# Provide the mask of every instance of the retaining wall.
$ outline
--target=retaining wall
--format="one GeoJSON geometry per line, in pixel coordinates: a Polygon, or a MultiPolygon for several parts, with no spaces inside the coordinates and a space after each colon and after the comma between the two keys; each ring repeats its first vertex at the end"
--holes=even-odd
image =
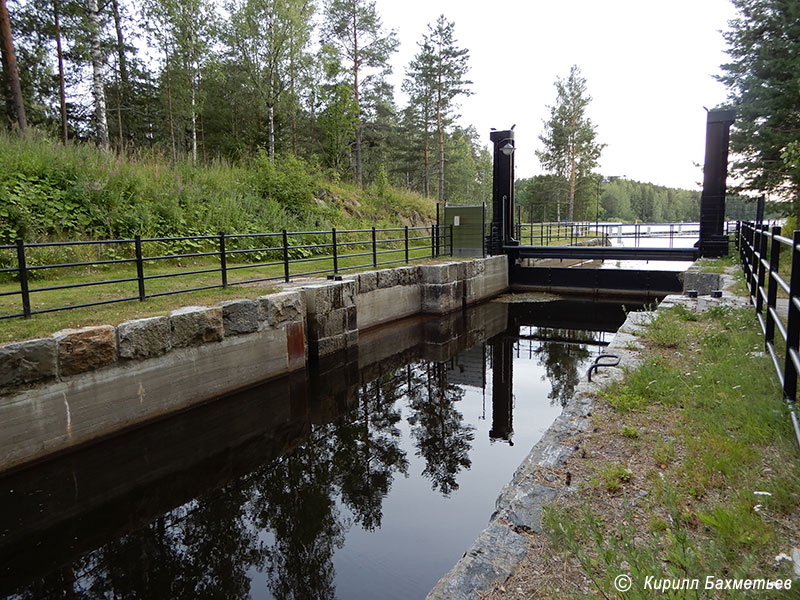
{"type": "Polygon", "coordinates": [[[50,337],[0,345],[0,472],[240,389],[305,367],[307,363],[358,346],[360,331],[418,313],[445,314],[508,290],[508,265],[505,255],[483,259],[380,270],[356,274],[339,281],[308,281],[290,285],[283,291],[253,300],[231,300],[214,307],[185,307],[165,316],[129,321],[114,327],[109,325],[63,330],[50,337]]]}

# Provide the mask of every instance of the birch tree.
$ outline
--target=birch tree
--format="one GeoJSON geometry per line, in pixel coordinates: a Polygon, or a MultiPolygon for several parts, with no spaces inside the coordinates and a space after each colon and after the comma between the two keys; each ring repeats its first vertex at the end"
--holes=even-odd
{"type": "Polygon", "coordinates": [[[110,150],[107,120],[107,114],[104,84],[104,68],[105,58],[102,45],[102,34],[104,23],[100,11],[98,0],[88,0],[87,12],[90,28],[89,34],[90,38],[90,52],[92,68],[92,93],[94,101],[94,109],[95,131],[98,146],[106,153],[110,150]]]}
{"type": "Polygon", "coordinates": [[[244,0],[229,6],[231,13],[231,21],[228,33],[229,44],[241,67],[247,74],[250,83],[267,115],[268,129],[268,153],[270,161],[275,161],[275,109],[283,95],[292,84],[295,63],[300,62],[299,56],[308,43],[310,32],[310,22],[314,8],[310,0],[244,0]]]}

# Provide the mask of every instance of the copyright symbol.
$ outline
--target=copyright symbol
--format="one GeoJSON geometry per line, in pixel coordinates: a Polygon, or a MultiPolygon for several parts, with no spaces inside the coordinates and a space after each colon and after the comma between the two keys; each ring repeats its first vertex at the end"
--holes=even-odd
{"type": "Polygon", "coordinates": [[[625,574],[619,574],[614,580],[614,586],[617,591],[621,592],[625,592],[629,591],[632,586],[632,581],[629,575],[625,574]]]}

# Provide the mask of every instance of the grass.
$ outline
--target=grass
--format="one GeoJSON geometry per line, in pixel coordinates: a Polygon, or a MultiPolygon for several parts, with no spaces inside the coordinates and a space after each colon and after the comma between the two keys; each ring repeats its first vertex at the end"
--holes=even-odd
{"type": "Polygon", "coordinates": [[[196,165],[188,161],[173,163],[155,153],[144,151],[132,156],[107,155],[88,145],[72,143],[65,146],[32,134],[23,140],[0,132],[0,243],[10,243],[22,237],[27,243],[58,240],[107,239],[132,238],[136,233],[146,237],[213,235],[219,232],[250,233],[289,230],[349,229],[431,223],[435,221],[435,201],[389,185],[385,178],[364,188],[338,181],[317,165],[287,155],[271,162],[264,152],[235,164],[217,161],[206,165],[196,165]]]}
{"type": "Polygon", "coordinates": [[[663,594],[669,598],[795,598],[796,590],[773,590],[754,597],[743,591],[702,592],[704,577],[791,579],[791,567],[774,559],[798,544],[797,528],[800,523],[800,456],[780,389],[768,358],[756,353],[763,349],[763,337],[750,309],[718,308],[699,313],[677,309],[662,311],[645,333],[648,359],[622,382],[607,389],[593,411],[593,432],[579,442],[585,451],[566,464],[581,493],[545,508],[542,521],[546,536],[529,574],[504,585],[541,598],[619,598],[641,600],[662,594],[644,588],[645,577],[701,580],[701,591],[674,591],[663,594]],[[630,575],[634,586],[623,595],[613,587],[616,576],[630,575]],[[674,345],[667,332],[680,332],[680,349],[674,345]]]}

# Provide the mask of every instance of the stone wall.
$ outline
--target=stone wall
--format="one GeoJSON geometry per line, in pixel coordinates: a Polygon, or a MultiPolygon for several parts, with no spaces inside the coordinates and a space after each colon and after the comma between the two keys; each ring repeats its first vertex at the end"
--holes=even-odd
{"type": "Polygon", "coordinates": [[[291,284],[284,291],[251,300],[231,300],[212,307],[184,307],[164,316],[127,321],[115,327],[108,325],[62,330],[49,337],[0,346],[0,448],[0,471],[69,447],[78,445],[264,380],[304,368],[309,358],[316,360],[358,345],[360,331],[419,313],[443,315],[498,294],[508,289],[507,257],[500,257],[371,271],[346,277],[343,281],[314,281],[291,284]]]}

